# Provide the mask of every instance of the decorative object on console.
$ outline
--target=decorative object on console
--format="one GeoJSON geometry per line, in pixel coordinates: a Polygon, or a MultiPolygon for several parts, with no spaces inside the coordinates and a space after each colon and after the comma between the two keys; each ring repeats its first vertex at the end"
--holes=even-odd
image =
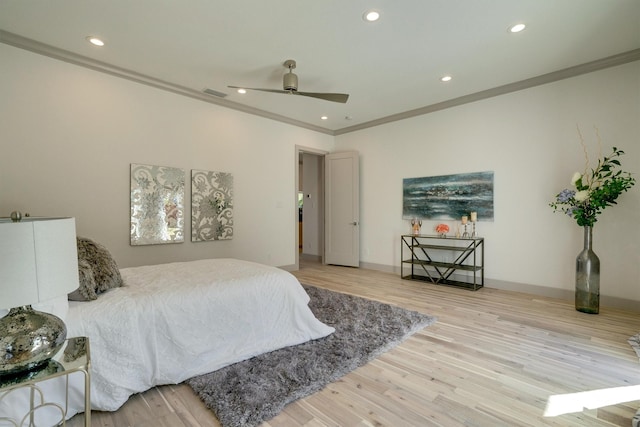
{"type": "MultiPolygon", "coordinates": [[[[610,155],[598,160],[596,167],[589,170],[589,162],[588,153],[582,135],[578,130],[585,157],[585,170],[582,174],[575,172],[570,182],[575,189],[566,188],[556,195],[556,200],[549,205],[557,212],[562,212],[575,219],[578,225],[584,228],[584,247],[576,259],[575,294],[575,304],[576,310],[587,313],[595,314],[599,313],[600,264],[597,256],[592,249],[592,236],[593,228],[598,216],[606,207],[616,204],[616,200],[622,193],[627,191],[635,184],[635,180],[630,173],[615,169],[622,165],[618,159],[625,152],[614,147],[610,155]]],[[[600,137],[596,129],[600,151],[601,147],[600,137]]]]}
{"type": "Polygon", "coordinates": [[[464,232],[463,232],[461,237],[464,238],[468,238],[470,237],[468,232],[467,229],[468,220],[468,216],[464,215],[461,218],[461,224],[464,225],[464,232]]]}
{"type": "Polygon", "coordinates": [[[439,223],[435,228],[435,230],[441,238],[446,238],[447,234],[449,231],[449,227],[447,224],[439,223]]]}
{"type": "Polygon", "coordinates": [[[415,217],[439,221],[450,221],[457,220],[463,215],[467,215],[472,210],[477,212],[484,221],[493,221],[494,215],[494,175],[493,171],[415,178],[403,178],[403,218],[408,219],[415,217]]]}
{"type": "Polygon", "coordinates": [[[229,240],[233,238],[233,177],[232,173],[192,170],[191,174],[192,208],[192,218],[191,241],[229,240]]]}
{"type": "Polygon", "coordinates": [[[131,216],[130,239],[131,245],[144,245],[170,243],[182,243],[184,239],[184,201],[185,171],[178,168],[137,164],[131,164],[131,216]]]}
{"type": "Polygon", "coordinates": [[[417,235],[419,235],[421,231],[422,221],[421,219],[414,218],[411,220],[412,230],[412,234],[417,235]]]}
{"type": "Polygon", "coordinates": [[[90,239],[77,236],[78,265],[79,275],[79,287],[68,295],[70,301],[87,301],[97,299],[99,294],[113,288],[118,287],[123,285],[123,281],[119,270],[117,264],[107,249],[102,245],[90,239]]]}
{"type": "Polygon", "coordinates": [[[26,218],[22,221],[20,213],[14,213],[11,220],[0,219],[0,305],[4,308],[10,308],[10,312],[0,320],[0,375],[30,375],[40,367],[45,366],[64,344],[66,337],[66,327],[62,319],[54,315],[34,310],[30,305],[51,300],[66,294],[78,287],[78,269],[76,245],[75,222],[74,218],[26,218]]]}
{"type": "Polygon", "coordinates": [[[473,211],[471,212],[470,213],[470,220],[472,223],[472,230],[471,237],[473,238],[477,237],[476,229],[477,217],[477,212],[473,211]]]}

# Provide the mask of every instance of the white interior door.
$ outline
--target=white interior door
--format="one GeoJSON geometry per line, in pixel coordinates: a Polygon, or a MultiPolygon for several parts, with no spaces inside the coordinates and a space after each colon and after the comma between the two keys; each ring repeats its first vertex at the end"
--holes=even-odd
{"type": "Polygon", "coordinates": [[[325,263],[330,264],[359,267],[359,159],[358,152],[349,151],[329,154],[325,156],[325,263]]]}

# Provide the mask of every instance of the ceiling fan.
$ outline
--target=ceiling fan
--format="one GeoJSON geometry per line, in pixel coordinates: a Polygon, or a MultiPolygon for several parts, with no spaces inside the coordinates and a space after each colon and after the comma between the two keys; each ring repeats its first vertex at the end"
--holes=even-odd
{"type": "Polygon", "coordinates": [[[326,93],[304,92],[298,91],[298,78],[296,74],[294,74],[292,70],[296,68],[296,61],[289,59],[283,63],[284,67],[288,68],[289,72],[283,75],[283,90],[258,88],[251,88],[235,86],[228,86],[228,88],[254,90],[275,93],[281,93],[311,97],[334,102],[345,103],[347,102],[349,96],[348,94],[334,93],[326,93]]]}

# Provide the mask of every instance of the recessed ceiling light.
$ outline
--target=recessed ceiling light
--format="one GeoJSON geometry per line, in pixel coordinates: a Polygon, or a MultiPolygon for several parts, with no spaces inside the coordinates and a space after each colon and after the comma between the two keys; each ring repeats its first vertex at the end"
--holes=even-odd
{"type": "Polygon", "coordinates": [[[240,88],[236,91],[240,94],[245,94],[247,93],[246,89],[240,88]]]}
{"type": "Polygon", "coordinates": [[[446,75],[442,77],[441,76],[440,81],[444,82],[448,82],[452,80],[452,77],[450,75],[446,75]]]}
{"type": "Polygon", "coordinates": [[[89,36],[86,38],[88,42],[96,46],[97,46],[101,47],[105,45],[104,41],[97,37],[93,36],[89,36]]]}
{"type": "Polygon", "coordinates": [[[374,10],[368,10],[370,11],[366,11],[363,15],[363,19],[368,22],[373,22],[377,21],[380,17],[380,13],[378,11],[374,10]]]}
{"type": "Polygon", "coordinates": [[[514,33],[518,33],[522,31],[526,28],[526,25],[522,23],[519,23],[509,27],[509,32],[514,33]]]}
{"type": "Polygon", "coordinates": [[[327,120],[328,118],[328,116],[321,116],[321,120],[327,120]]]}

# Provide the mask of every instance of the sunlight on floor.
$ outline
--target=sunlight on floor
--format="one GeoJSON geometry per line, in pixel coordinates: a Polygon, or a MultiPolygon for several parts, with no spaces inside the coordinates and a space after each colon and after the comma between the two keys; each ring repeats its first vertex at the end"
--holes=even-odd
{"type": "Polygon", "coordinates": [[[593,409],[631,401],[640,400],[640,385],[635,386],[631,386],[611,388],[550,396],[548,400],[544,415],[548,417],[570,413],[581,412],[585,409],[593,409]]]}

